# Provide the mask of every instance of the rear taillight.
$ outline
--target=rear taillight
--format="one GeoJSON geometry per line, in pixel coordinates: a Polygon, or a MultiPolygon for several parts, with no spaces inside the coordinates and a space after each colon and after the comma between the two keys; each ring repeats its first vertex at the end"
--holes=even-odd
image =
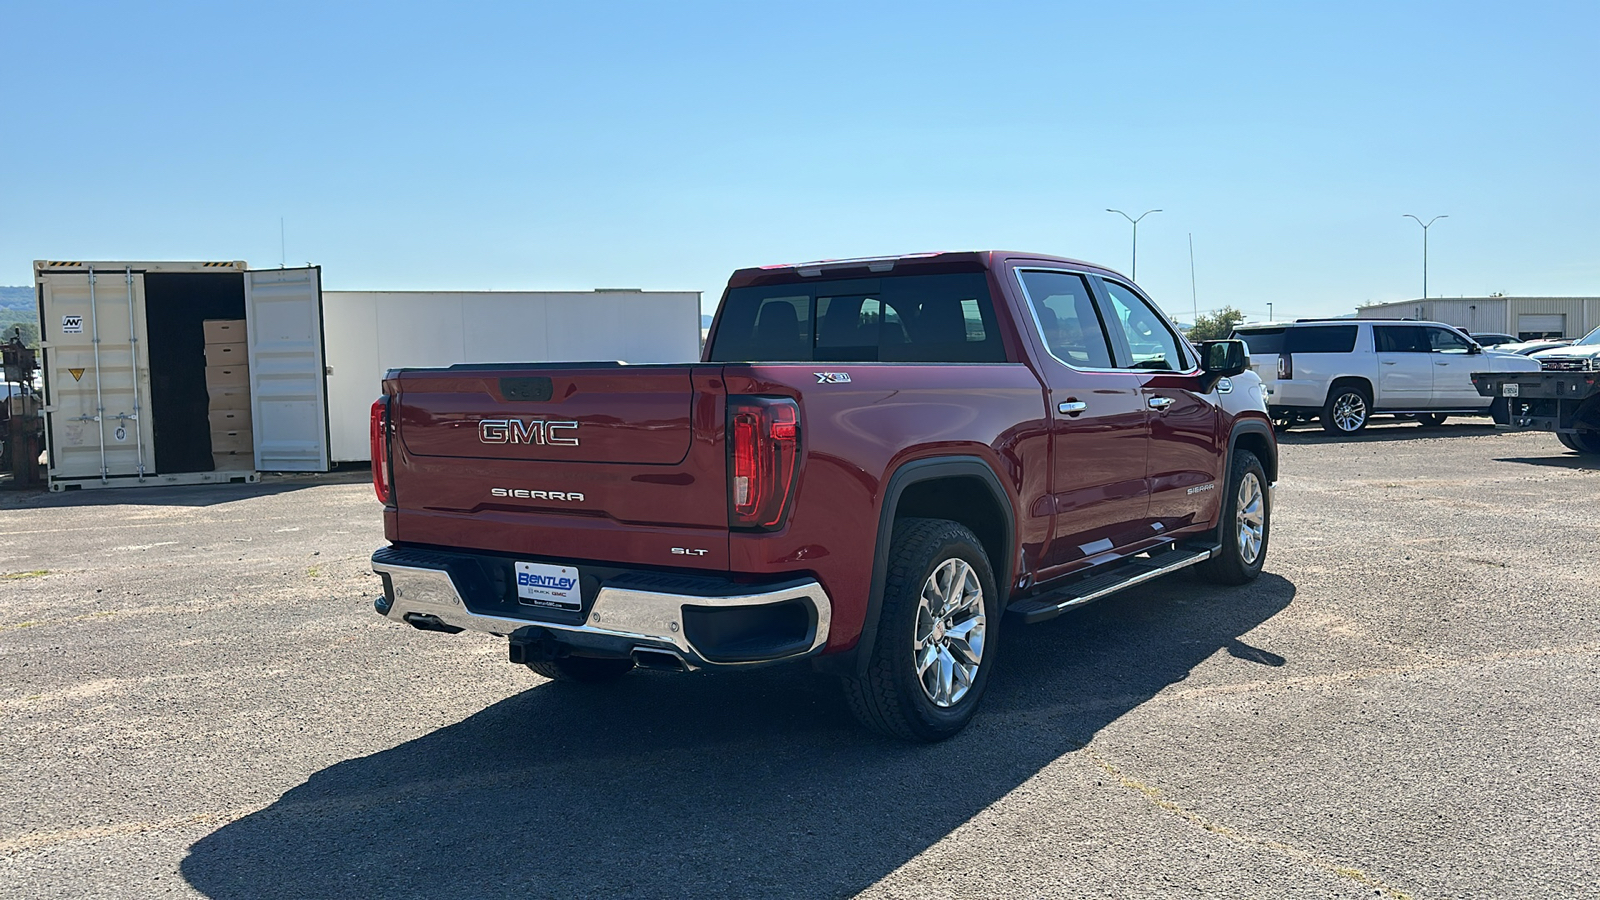
{"type": "Polygon", "coordinates": [[[784,520],[793,492],[799,458],[798,407],[794,400],[779,398],[729,397],[729,489],[730,527],[770,530],[779,527],[784,520]]]}
{"type": "Polygon", "coordinates": [[[378,499],[386,506],[391,504],[392,490],[392,468],[390,460],[388,434],[389,430],[388,397],[381,397],[371,405],[369,434],[374,488],[378,499]]]}
{"type": "Polygon", "coordinates": [[[1293,375],[1292,355],[1285,353],[1278,356],[1277,373],[1278,379],[1291,379],[1293,375]]]}

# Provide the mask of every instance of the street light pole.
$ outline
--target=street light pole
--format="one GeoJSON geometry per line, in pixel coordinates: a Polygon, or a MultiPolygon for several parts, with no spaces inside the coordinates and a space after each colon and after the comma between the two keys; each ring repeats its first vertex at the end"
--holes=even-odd
{"type": "Polygon", "coordinates": [[[1439,219],[1449,217],[1448,215],[1439,215],[1425,223],[1415,215],[1406,214],[1402,216],[1411,218],[1423,228],[1424,242],[1423,300],[1428,299],[1428,228],[1439,219]]]}
{"type": "Polygon", "coordinates": [[[1138,222],[1151,213],[1161,212],[1161,209],[1154,209],[1146,211],[1135,218],[1120,210],[1107,208],[1106,211],[1120,214],[1133,224],[1133,241],[1132,270],[1130,277],[1137,281],[1136,271],[1137,267],[1137,230],[1138,222]]]}

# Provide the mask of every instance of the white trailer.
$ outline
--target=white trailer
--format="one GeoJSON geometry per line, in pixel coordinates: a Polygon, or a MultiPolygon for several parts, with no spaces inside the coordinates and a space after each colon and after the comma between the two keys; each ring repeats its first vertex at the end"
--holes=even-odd
{"type": "Polygon", "coordinates": [[[322,350],[320,268],[250,270],[244,262],[118,262],[36,261],[34,265],[41,320],[49,487],[54,490],[138,485],[257,481],[259,471],[324,471],[329,467],[326,396],[322,350]],[[249,395],[240,399],[251,423],[241,468],[220,468],[214,462],[210,396],[219,386],[209,377],[205,322],[212,320],[244,321],[247,369],[227,390],[249,395]]]}
{"type": "Polygon", "coordinates": [[[503,363],[619,360],[637,364],[690,362],[699,359],[700,293],[629,290],[581,292],[498,292],[327,291],[323,296],[332,459],[337,462],[369,460],[368,413],[385,372],[391,368],[447,366],[464,363],[503,363]]]}

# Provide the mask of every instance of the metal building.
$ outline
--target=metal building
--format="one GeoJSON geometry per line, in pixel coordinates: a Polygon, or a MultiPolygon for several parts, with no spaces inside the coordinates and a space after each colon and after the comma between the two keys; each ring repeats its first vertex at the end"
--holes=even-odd
{"type": "Polygon", "coordinates": [[[1600,326],[1600,297],[1528,297],[1488,296],[1400,301],[1359,307],[1356,314],[1360,318],[1407,318],[1443,322],[1470,332],[1504,333],[1516,335],[1521,341],[1545,338],[1577,338],[1600,326]]]}

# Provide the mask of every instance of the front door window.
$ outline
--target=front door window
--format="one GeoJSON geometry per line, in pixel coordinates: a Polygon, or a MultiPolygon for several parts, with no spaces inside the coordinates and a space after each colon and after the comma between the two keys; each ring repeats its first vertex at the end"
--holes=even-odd
{"type": "Polygon", "coordinates": [[[1187,371],[1191,366],[1170,324],[1165,317],[1129,288],[1107,280],[1105,286],[1110,302],[1110,327],[1120,332],[1125,338],[1128,357],[1122,364],[1130,368],[1160,371],[1187,371]]]}

